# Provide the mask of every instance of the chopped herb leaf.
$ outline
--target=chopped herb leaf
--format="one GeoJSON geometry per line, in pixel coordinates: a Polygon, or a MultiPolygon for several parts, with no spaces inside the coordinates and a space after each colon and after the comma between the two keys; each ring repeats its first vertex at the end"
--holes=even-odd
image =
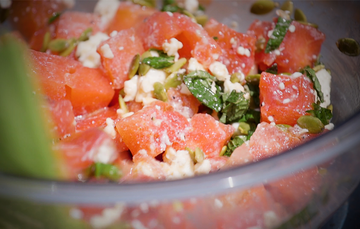
{"type": "Polygon", "coordinates": [[[241,146],[244,142],[244,141],[243,137],[239,136],[236,136],[234,137],[228,142],[226,151],[225,152],[223,155],[229,157],[230,157],[233,152],[237,147],[241,146]]]}
{"type": "Polygon", "coordinates": [[[230,92],[232,93],[224,93],[222,96],[223,103],[221,112],[219,112],[220,122],[225,123],[232,123],[240,119],[247,110],[248,110],[249,106],[249,100],[245,99],[243,91],[239,93],[234,90],[230,92]]]}
{"type": "Polygon", "coordinates": [[[148,65],[156,69],[162,69],[170,66],[174,64],[174,57],[172,56],[168,57],[170,56],[163,57],[165,56],[161,56],[157,57],[148,57],[143,59],[142,62],[143,63],[148,65]]]}
{"type": "Polygon", "coordinates": [[[60,17],[61,13],[57,12],[54,12],[52,16],[49,18],[48,23],[49,24],[53,23],[54,21],[60,17]]]}
{"type": "Polygon", "coordinates": [[[219,37],[215,36],[212,38],[216,41],[219,39],[217,38],[219,37]]]}
{"type": "Polygon", "coordinates": [[[191,93],[202,103],[208,107],[218,112],[222,109],[222,103],[220,93],[221,88],[215,84],[216,78],[211,75],[205,71],[193,71],[184,77],[184,82],[188,88],[191,93]]]}
{"type": "Polygon", "coordinates": [[[265,73],[266,72],[273,74],[278,74],[278,68],[276,63],[275,63],[267,69],[266,69],[265,73]]]}
{"type": "Polygon", "coordinates": [[[172,13],[177,12],[181,13],[185,10],[184,9],[178,6],[175,0],[164,0],[163,2],[163,6],[161,10],[161,11],[168,12],[174,12],[172,13]]]}
{"type": "Polygon", "coordinates": [[[260,96],[259,82],[257,82],[252,83],[247,83],[247,87],[249,88],[250,96],[250,105],[249,107],[253,109],[261,107],[260,106],[260,101],[259,94],[260,96]]]}
{"type": "Polygon", "coordinates": [[[309,110],[305,112],[312,114],[311,115],[315,117],[316,117],[321,120],[321,122],[325,125],[329,124],[329,120],[330,121],[332,117],[332,113],[330,109],[324,108],[322,107],[318,104],[315,103],[313,104],[314,110],[309,110]]]}
{"type": "Polygon", "coordinates": [[[268,41],[268,42],[265,49],[265,53],[268,53],[278,48],[282,42],[285,36],[289,26],[290,26],[291,20],[286,20],[285,18],[279,17],[278,16],[278,20],[272,33],[272,35],[268,41]]]}
{"type": "Polygon", "coordinates": [[[313,69],[307,66],[302,71],[301,69],[301,73],[305,74],[313,83],[313,86],[317,93],[318,99],[321,101],[319,102],[324,102],[324,97],[321,88],[320,82],[319,82],[315,72],[313,69]]]}
{"type": "Polygon", "coordinates": [[[121,177],[121,173],[117,167],[113,165],[97,162],[93,164],[90,169],[93,173],[96,178],[104,177],[110,180],[117,181],[121,177]]]}
{"type": "Polygon", "coordinates": [[[199,5],[198,10],[201,11],[205,11],[206,10],[204,6],[200,4],[199,5]]]}

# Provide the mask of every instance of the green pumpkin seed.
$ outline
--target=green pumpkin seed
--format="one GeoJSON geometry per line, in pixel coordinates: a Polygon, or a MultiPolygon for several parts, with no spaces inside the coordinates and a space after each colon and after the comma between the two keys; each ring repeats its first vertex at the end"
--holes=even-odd
{"type": "Polygon", "coordinates": [[[77,44],[77,43],[76,39],[70,39],[70,41],[68,41],[68,45],[69,44],[67,48],[62,52],[58,55],[63,56],[65,57],[68,56],[72,53],[75,48],[77,44]]]}
{"type": "Polygon", "coordinates": [[[306,129],[310,132],[308,133],[312,133],[314,134],[322,132],[324,128],[324,126],[320,119],[317,118],[313,116],[303,115],[305,116],[301,116],[297,121],[297,123],[301,128],[306,129]]]}
{"type": "Polygon", "coordinates": [[[168,90],[170,88],[175,88],[180,85],[181,85],[183,78],[183,74],[176,73],[172,73],[172,74],[168,76],[165,80],[164,85],[165,89],[168,90]]]}
{"type": "Polygon", "coordinates": [[[78,39],[78,41],[84,41],[88,40],[92,33],[93,29],[90,27],[85,30],[84,31],[80,36],[78,39]]]}
{"type": "Polygon", "coordinates": [[[179,71],[186,63],[187,62],[186,58],[181,58],[172,65],[169,67],[162,69],[164,71],[169,74],[179,71]]]}
{"type": "Polygon", "coordinates": [[[332,114],[333,112],[333,105],[331,103],[328,107],[327,105],[327,110],[328,108],[331,112],[332,114]]]}
{"type": "Polygon", "coordinates": [[[360,55],[360,48],[359,43],[355,40],[351,38],[340,38],[336,43],[337,46],[340,51],[345,54],[349,56],[356,56],[360,55]]]}
{"type": "Polygon", "coordinates": [[[318,25],[313,23],[308,22],[298,21],[300,23],[306,25],[311,26],[317,29],[318,29],[318,25]]]}
{"type": "Polygon", "coordinates": [[[266,44],[266,40],[265,38],[261,36],[261,37],[258,38],[255,44],[256,49],[255,50],[256,52],[260,52],[265,49],[266,44]]]}
{"type": "Polygon", "coordinates": [[[182,13],[183,14],[187,16],[196,21],[196,19],[194,15],[188,11],[187,10],[183,10],[182,13]]]}
{"type": "Polygon", "coordinates": [[[251,127],[248,123],[244,122],[240,122],[239,125],[238,130],[239,128],[240,133],[243,135],[248,135],[248,133],[251,128],[251,127]]]}
{"type": "Polygon", "coordinates": [[[68,40],[59,38],[60,39],[57,39],[50,41],[48,45],[48,49],[54,52],[61,52],[65,50],[65,49],[69,47],[69,42],[68,40]]]}
{"type": "Polygon", "coordinates": [[[156,2],[152,0],[132,0],[133,3],[136,4],[147,7],[154,7],[156,6],[156,2]]]}
{"type": "Polygon", "coordinates": [[[281,130],[287,132],[285,131],[289,131],[287,130],[292,126],[285,124],[277,124],[276,126],[281,129],[281,130]]]}
{"type": "Polygon", "coordinates": [[[235,73],[233,73],[230,77],[230,81],[233,83],[240,82],[240,78],[242,77],[242,74],[237,72],[235,73]]]}
{"type": "Polygon", "coordinates": [[[304,14],[302,10],[298,9],[295,9],[294,14],[294,19],[299,22],[307,22],[307,18],[305,14],[304,14]]]}
{"type": "Polygon", "coordinates": [[[291,0],[287,0],[282,4],[280,9],[284,11],[288,11],[290,15],[292,14],[294,10],[293,3],[291,0]]]}
{"type": "Polygon", "coordinates": [[[138,74],[139,72],[139,76],[143,76],[147,74],[151,67],[149,65],[142,63],[141,63],[139,67],[138,74]]]}
{"type": "Polygon", "coordinates": [[[130,112],[129,111],[127,106],[124,100],[122,95],[119,93],[119,97],[118,98],[120,109],[124,111],[126,113],[130,112]]]}
{"type": "Polygon", "coordinates": [[[325,66],[321,64],[319,65],[317,65],[314,67],[313,68],[314,71],[317,72],[320,70],[325,68],[325,66]]]}
{"type": "Polygon", "coordinates": [[[208,20],[208,16],[204,14],[205,15],[201,15],[195,16],[195,18],[197,23],[203,26],[205,26],[205,25],[208,20]]]}
{"type": "Polygon", "coordinates": [[[225,146],[223,146],[220,152],[219,156],[223,156],[225,153],[227,149],[227,148],[226,144],[225,146]]]}
{"type": "Polygon", "coordinates": [[[133,57],[131,64],[130,63],[129,78],[130,79],[134,76],[135,76],[139,68],[140,62],[140,56],[141,55],[137,54],[133,57]]]}
{"type": "Polygon", "coordinates": [[[257,0],[251,7],[250,12],[254,14],[261,15],[266,14],[270,12],[274,9],[276,5],[275,5],[274,1],[270,0],[257,0]]]}
{"type": "Polygon", "coordinates": [[[159,82],[155,82],[157,83],[154,83],[153,88],[154,86],[154,94],[155,98],[160,100],[164,102],[166,102],[168,100],[166,90],[163,84],[159,82]]]}
{"type": "Polygon", "coordinates": [[[51,40],[51,35],[49,31],[47,32],[46,32],[43,39],[43,43],[40,51],[43,52],[45,52],[48,48],[49,44],[51,40]]]}
{"type": "Polygon", "coordinates": [[[203,161],[205,157],[205,155],[202,149],[198,147],[196,147],[195,150],[195,161],[196,163],[200,163],[203,162],[203,161]]]}
{"type": "Polygon", "coordinates": [[[194,161],[195,163],[195,151],[188,147],[185,147],[185,148],[189,153],[190,156],[193,162],[194,161]]]}
{"type": "Polygon", "coordinates": [[[260,74],[256,74],[254,75],[247,75],[245,78],[246,82],[250,82],[248,83],[255,82],[259,82],[260,80],[261,75],[260,74]]]}

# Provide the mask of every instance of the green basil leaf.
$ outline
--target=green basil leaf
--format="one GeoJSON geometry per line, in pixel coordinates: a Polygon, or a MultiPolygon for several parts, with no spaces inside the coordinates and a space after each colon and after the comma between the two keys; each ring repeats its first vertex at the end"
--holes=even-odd
{"type": "Polygon", "coordinates": [[[311,68],[307,66],[301,72],[307,76],[313,83],[313,86],[317,93],[318,99],[321,101],[319,102],[324,102],[324,97],[321,89],[321,85],[316,75],[315,71],[311,68]]]}
{"type": "Polygon", "coordinates": [[[52,23],[60,17],[61,13],[57,12],[54,12],[52,16],[49,18],[48,23],[49,24],[51,24],[52,23]]]}
{"type": "Polygon", "coordinates": [[[148,57],[143,59],[142,62],[156,69],[162,69],[168,67],[169,67],[174,64],[173,59],[174,61],[174,57],[172,56],[168,57],[163,57],[159,56],[161,57],[148,57]]]}
{"type": "Polygon", "coordinates": [[[220,92],[221,88],[215,84],[216,79],[207,72],[205,71],[193,71],[184,77],[184,82],[187,87],[192,94],[202,103],[206,106],[218,112],[222,109],[222,104],[220,92]],[[214,83],[216,88],[213,92],[214,83]]]}
{"type": "Polygon", "coordinates": [[[244,143],[244,139],[240,136],[236,136],[234,137],[228,142],[226,151],[225,152],[223,155],[229,157],[230,157],[233,152],[236,148],[240,146],[244,143]]]}
{"type": "Polygon", "coordinates": [[[221,112],[219,112],[220,122],[229,124],[239,120],[248,109],[250,104],[249,100],[245,99],[243,91],[239,93],[234,90],[230,92],[232,93],[224,93],[222,96],[223,104],[221,112]]]}
{"type": "Polygon", "coordinates": [[[321,122],[325,125],[329,124],[329,120],[330,121],[332,117],[332,113],[331,110],[322,107],[318,104],[315,103],[313,104],[314,110],[307,110],[306,112],[311,114],[312,116],[316,117],[321,120],[321,122]]]}
{"type": "Polygon", "coordinates": [[[264,71],[272,74],[278,74],[278,70],[277,65],[275,62],[274,64],[264,71]]]}
{"type": "Polygon", "coordinates": [[[265,53],[268,53],[278,48],[283,40],[285,36],[289,26],[290,26],[291,20],[287,20],[281,17],[278,17],[278,20],[273,31],[271,38],[269,39],[265,49],[265,53]]]}
{"type": "Polygon", "coordinates": [[[168,12],[174,12],[172,13],[177,12],[181,13],[185,10],[184,9],[178,6],[175,0],[163,0],[163,8],[162,6],[161,11],[168,12]]]}

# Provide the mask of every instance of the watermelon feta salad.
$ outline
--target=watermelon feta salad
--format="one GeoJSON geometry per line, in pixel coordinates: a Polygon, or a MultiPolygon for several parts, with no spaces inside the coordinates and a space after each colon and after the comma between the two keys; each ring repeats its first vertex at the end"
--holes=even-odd
{"type": "Polygon", "coordinates": [[[330,74],[319,60],[321,47],[326,35],[312,25],[292,20],[288,11],[277,10],[278,16],[271,21],[253,21],[247,31],[239,32],[213,18],[208,18],[198,1],[166,1],[160,10],[151,6],[151,0],[144,5],[114,0],[100,0],[92,13],[64,10],[68,6],[62,2],[52,2],[58,6],[52,8],[45,2],[41,6],[44,13],[38,14],[27,12],[14,1],[10,17],[16,18],[14,23],[29,48],[29,67],[41,85],[35,90],[46,97],[45,111],[51,115],[47,117],[54,137],[52,148],[67,180],[124,182],[179,179],[212,172],[261,160],[293,148],[333,128],[331,123],[330,74]]]}

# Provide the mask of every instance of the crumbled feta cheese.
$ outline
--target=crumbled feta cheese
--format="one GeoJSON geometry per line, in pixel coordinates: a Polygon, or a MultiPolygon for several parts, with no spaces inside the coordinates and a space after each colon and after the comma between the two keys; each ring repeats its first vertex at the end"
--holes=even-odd
{"type": "Polygon", "coordinates": [[[125,94],[124,101],[126,102],[134,100],[137,93],[138,87],[138,78],[139,78],[136,74],[135,76],[131,78],[131,79],[124,82],[124,90],[125,94]]]}
{"type": "Polygon", "coordinates": [[[105,45],[101,46],[100,50],[105,58],[112,59],[114,58],[114,55],[110,48],[109,44],[103,44],[105,45]]]}
{"type": "Polygon", "coordinates": [[[165,163],[162,164],[164,170],[166,175],[167,179],[178,179],[186,177],[189,177],[194,175],[194,164],[187,150],[181,150],[177,151],[171,147],[166,150],[164,160],[165,163]]]}
{"type": "Polygon", "coordinates": [[[110,33],[110,37],[114,37],[119,33],[115,30],[110,33]]]}
{"type": "Polygon", "coordinates": [[[189,60],[188,69],[189,72],[192,71],[202,70],[205,71],[204,67],[194,58],[190,58],[189,60]]]}
{"type": "Polygon", "coordinates": [[[291,76],[290,74],[290,78],[295,79],[303,75],[303,74],[299,72],[297,72],[293,73],[291,76]]]}
{"type": "Polygon", "coordinates": [[[226,66],[220,62],[216,61],[214,61],[209,67],[209,69],[211,72],[218,80],[223,81],[231,79],[229,74],[226,66]]]}
{"type": "Polygon", "coordinates": [[[272,33],[273,35],[273,30],[268,31],[268,34],[267,34],[269,38],[273,38],[272,33]]]}
{"type": "Polygon", "coordinates": [[[240,45],[237,49],[237,53],[240,55],[244,55],[248,57],[250,57],[251,54],[249,49],[247,49],[241,46],[240,45]]]}
{"type": "Polygon", "coordinates": [[[283,104],[286,104],[292,101],[288,98],[283,100],[283,104]]]}
{"type": "Polygon", "coordinates": [[[284,90],[285,88],[285,86],[283,82],[280,82],[279,84],[279,88],[280,90],[284,90]]]}
{"type": "Polygon", "coordinates": [[[276,49],[274,51],[275,55],[279,56],[281,54],[280,50],[276,49]]]}
{"type": "Polygon", "coordinates": [[[330,124],[325,125],[325,129],[329,130],[333,130],[334,126],[334,124],[332,123],[328,123],[330,124]]]}
{"type": "Polygon", "coordinates": [[[224,91],[225,93],[229,93],[233,90],[234,90],[239,93],[240,92],[244,92],[244,87],[239,83],[238,82],[234,83],[232,83],[229,79],[224,81],[224,91]]]}
{"type": "Polygon", "coordinates": [[[144,226],[141,222],[142,221],[136,220],[132,220],[131,222],[131,226],[135,229],[146,229],[148,228],[144,226]]]}
{"type": "Polygon", "coordinates": [[[117,220],[121,215],[125,208],[125,205],[121,203],[117,203],[113,208],[106,208],[103,210],[101,215],[96,215],[91,218],[90,219],[90,225],[94,228],[104,228],[109,226],[117,220]]]}
{"type": "Polygon", "coordinates": [[[190,13],[194,13],[198,10],[199,6],[199,2],[196,0],[185,0],[184,5],[186,10],[190,12],[190,13]]]}
{"type": "Polygon", "coordinates": [[[154,89],[153,85],[157,82],[164,83],[166,78],[166,74],[164,71],[151,68],[147,73],[147,74],[139,78],[139,88],[141,88],[143,92],[147,93],[153,91],[154,89]]]}
{"type": "Polygon", "coordinates": [[[94,162],[109,163],[113,162],[116,158],[117,155],[116,148],[114,145],[113,141],[110,139],[108,139],[104,141],[98,149],[97,147],[97,152],[94,153],[93,160],[94,162]]]}
{"type": "Polygon", "coordinates": [[[100,66],[100,56],[97,52],[96,50],[100,43],[110,38],[109,37],[109,36],[104,33],[99,32],[99,33],[89,37],[90,38],[86,41],[80,42],[77,47],[76,52],[76,57],[77,55],[79,61],[83,64],[83,66],[91,68],[96,68],[100,66]]]}
{"type": "Polygon", "coordinates": [[[204,159],[202,162],[195,164],[195,174],[208,174],[211,170],[211,164],[209,159],[204,159]]]}
{"type": "Polygon", "coordinates": [[[214,201],[215,206],[218,208],[222,208],[223,207],[223,203],[218,199],[216,198],[214,201]]]}
{"type": "Polygon", "coordinates": [[[273,116],[268,116],[268,119],[270,122],[274,122],[274,120],[273,116]]]}
{"type": "Polygon", "coordinates": [[[293,33],[294,32],[295,32],[296,27],[294,25],[290,25],[289,27],[289,31],[293,33]]]}
{"type": "Polygon", "coordinates": [[[118,0],[99,0],[95,6],[94,11],[94,13],[100,16],[101,18],[101,26],[105,28],[114,17],[118,8],[120,1],[118,0]]]}
{"type": "Polygon", "coordinates": [[[265,212],[263,216],[264,218],[264,225],[268,228],[275,228],[280,222],[280,221],[275,212],[273,211],[268,211],[266,212],[265,212]]]}
{"type": "Polygon", "coordinates": [[[315,73],[318,79],[321,86],[321,90],[324,96],[324,102],[319,105],[325,108],[331,104],[330,98],[331,86],[330,88],[331,80],[331,76],[327,70],[326,69],[322,69],[315,73]]]}
{"type": "Polygon", "coordinates": [[[72,218],[77,219],[82,219],[83,217],[83,213],[80,209],[76,208],[71,208],[69,212],[69,214],[72,218]]]}
{"type": "Polygon", "coordinates": [[[12,1],[10,0],[0,0],[0,8],[5,9],[10,8],[10,7],[12,3],[12,1]]]}
{"type": "Polygon", "coordinates": [[[112,118],[107,118],[106,121],[106,128],[105,126],[104,131],[110,135],[112,139],[115,139],[116,135],[115,124],[114,120],[110,119],[112,118]]]}
{"type": "Polygon", "coordinates": [[[165,41],[162,45],[164,52],[167,53],[168,56],[175,56],[175,60],[176,62],[179,58],[178,50],[182,48],[183,46],[183,44],[175,38],[171,38],[169,44],[167,40],[165,40],[165,41]]]}

